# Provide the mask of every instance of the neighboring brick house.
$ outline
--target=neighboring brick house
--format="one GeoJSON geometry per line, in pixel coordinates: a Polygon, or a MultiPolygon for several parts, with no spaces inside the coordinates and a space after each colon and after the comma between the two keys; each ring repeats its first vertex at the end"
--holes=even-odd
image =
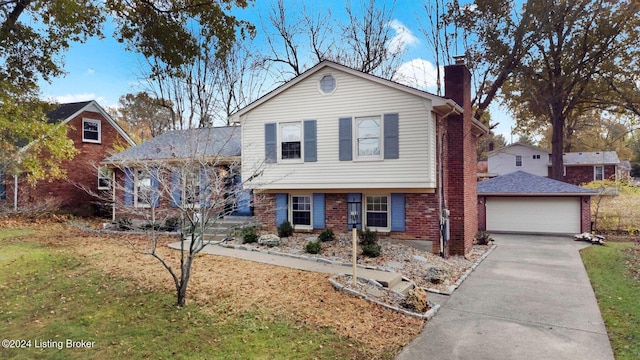
{"type": "MultiPolygon", "coordinates": [[[[564,172],[563,170],[565,182],[576,185],[584,184],[589,182],[608,179],[613,180],[617,180],[621,178],[619,169],[620,161],[615,151],[602,151],[598,152],[572,152],[563,154],[564,172]]],[[[548,174],[550,177],[551,171],[551,167],[549,164],[548,174]]]]}
{"type": "Polygon", "coordinates": [[[97,168],[98,164],[107,156],[113,153],[116,146],[125,147],[136,145],[127,134],[96,101],[81,102],[62,104],[47,114],[50,123],[55,123],[68,128],[67,133],[68,138],[72,140],[77,152],[73,159],[62,162],[61,166],[66,172],[66,178],[52,181],[40,181],[34,186],[30,186],[24,181],[25,175],[16,178],[7,176],[3,179],[7,197],[1,201],[19,208],[34,206],[47,201],[59,206],[61,210],[78,215],[93,215],[98,208],[98,200],[88,192],[98,193],[104,186],[104,175],[97,168]],[[17,197],[13,196],[17,187],[17,197]]]}
{"type": "Polygon", "coordinates": [[[178,209],[193,209],[197,212],[204,212],[205,207],[218,215],[251,215],[250,192],[241,191],[239,168],[241,150],[240,131],[239,127],[229,126],[227,127],[203,128],[171,131],[158,136],[105,159],[102,163],[112,170],[114,185],[112,191],[113,219],[128,218],[145,218],[149,220],[149,211],[153,208],[158,224],[163,219],[180,215],[178,209]]]}
{"type": "Polygon", "coordinates": [[[262,225],[271,230],[284,221],[290,221],[297,231],[320,231],[327,228],[339,232],[349,231],[353,212],[358,224],[395,238],[432,241],[434,253],[465,254],[471,250],[473,238],[477,231],[476,158],[476,138],[487,133],[488,129],[472,117],[470,74],[464,63],[445,67],[445,98],[374,76],[328,61],[324,61],[234,114],[234,120],[242,125],[242,172],[246,187],[255,191],[255,216],[262,225]],[[260,177],[251,177],[258,170],[260,177]]]}

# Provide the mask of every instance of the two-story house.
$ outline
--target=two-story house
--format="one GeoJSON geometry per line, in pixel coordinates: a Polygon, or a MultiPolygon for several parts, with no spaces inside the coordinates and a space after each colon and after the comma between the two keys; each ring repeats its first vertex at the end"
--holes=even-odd
{"type": "Polygon", "coordinates": [[[297,231],[331,229],[337,232],[346,232],[353,226],[369,228],[392,237],[432,241],[434,253],[466,254],[471,248],[473,238],[477,230],[476,157],[476,138],[487,132],[487,128],[471,117],[471,101],[470,73],[463,63],[445,67],[445,98],[371,75],[328,61],[324,61],[254,102],[234,115],[234,120],[242,125],[242,178],[246,179],[245,186],[254,191],[254,212],[261,225],[272,229],[285,221],[291,222],[297,231]]]}
{"type": "Polygon", "coordinates": [[[116,147],[128,147],[136,144],[128,135],[96,101],[81,102],[61,104],[55,109],[47,113],[48,121],[68,128],[67,135],[73,142],[77,152],[74,158],[63,162],[60,167],[66,171],[66,178],[52,181],[41,181],[32,187],[24,181],[25,176],[5,177],[3,187],[5,195],[1,201],[16,208],[30,207],[47,202],[58,206],[61,210],[66,211],[79,215],[93,215],[98,207],[97,199],[89,194],[109,189],[109,180],[111,175],[97,167],[100,161],[114,152],[116,147]]]}
{"type": "Polygon", "coordinates": [[[548,168],[548,164],[550,152],[538,147],[517,142],[489,152],[487,160],[488,164],[488,173],[498,176],[519,171],[524,171],[528,173],[540,176],[547,176],[548,168]]]}

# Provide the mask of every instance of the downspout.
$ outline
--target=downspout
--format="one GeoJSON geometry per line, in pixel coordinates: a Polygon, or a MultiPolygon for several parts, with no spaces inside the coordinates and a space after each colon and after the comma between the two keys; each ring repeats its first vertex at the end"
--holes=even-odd
{"type": "Polygon", "coordinates": [[[15,175],[14,173],[14,211],[17,212],[18,208],[18,179],[19,179],[18,175],[15,175]]]}
{"type": "Polygon", "coordinates": [[[112,190],[112,223],[114,223],[115,225],[116,219],[116,175],[115,168],[113,172],[112,170],[112,180],[111,184],[112,190]]]}
{"type": "Polygon", "coordinates": [[[444,142],[447,136],[447,129],[443,122],[451,115],[458,112],[454,107],[446,114],[439,119],[445,130],[444,130],[440,139],[438,153],[438,174],[439,172],[438,181],[439,181],[438,188],[439,219],[439,226],[440,230],[439,235],[439,242],[440,256],[445,259],[445,253],[444,249],[445,241],[449,241],[445,237],[446,223],[448,215],[445,214],[446,210],[446,206],[444,186],[445,186],[444,175],[444,142]]]}

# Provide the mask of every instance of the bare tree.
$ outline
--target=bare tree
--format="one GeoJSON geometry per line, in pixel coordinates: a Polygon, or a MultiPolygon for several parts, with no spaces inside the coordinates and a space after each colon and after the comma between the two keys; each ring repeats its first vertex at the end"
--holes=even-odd
{"type": "Polygon", "coordinates": [[[108,167],[112,172],[109,190],[99,194],[91,194],[113,204],[114,218],[129,219],[147,232],[148,241],[144,243],[130,241],[131,248],[140,253],[155,258],[171,276],[176,293],[177,306],[186,305],[187,292],[193,261],[209,242],[204,236],[229,236],[228,232],[216,225],[222,218],[235,210],[236,199],[243,195],[242,184],[238,182],[240,154],[240,127],[225,127],[221,128],[183,130],[167,133],[140,146],[115,155],[106,160],[103,165],[108,167]],[[162,230],[176,231],[180,244],[179,264],[174,263],[159,252],[162,230]]]}

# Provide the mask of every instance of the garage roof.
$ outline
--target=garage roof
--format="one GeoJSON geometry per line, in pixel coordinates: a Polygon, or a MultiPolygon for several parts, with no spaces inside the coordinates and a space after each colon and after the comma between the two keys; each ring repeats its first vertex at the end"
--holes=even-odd
{"type": "Polygon", "coordinates": [[[478,183],[478,195],[500,195],[505,196],[509,195],[526,196],[557,196],[580,195],[592,196],[597,194],[597,191],[584,188],[552,179],[535,175],[522,171],[518,171],[482,181],[478,183]]]}

